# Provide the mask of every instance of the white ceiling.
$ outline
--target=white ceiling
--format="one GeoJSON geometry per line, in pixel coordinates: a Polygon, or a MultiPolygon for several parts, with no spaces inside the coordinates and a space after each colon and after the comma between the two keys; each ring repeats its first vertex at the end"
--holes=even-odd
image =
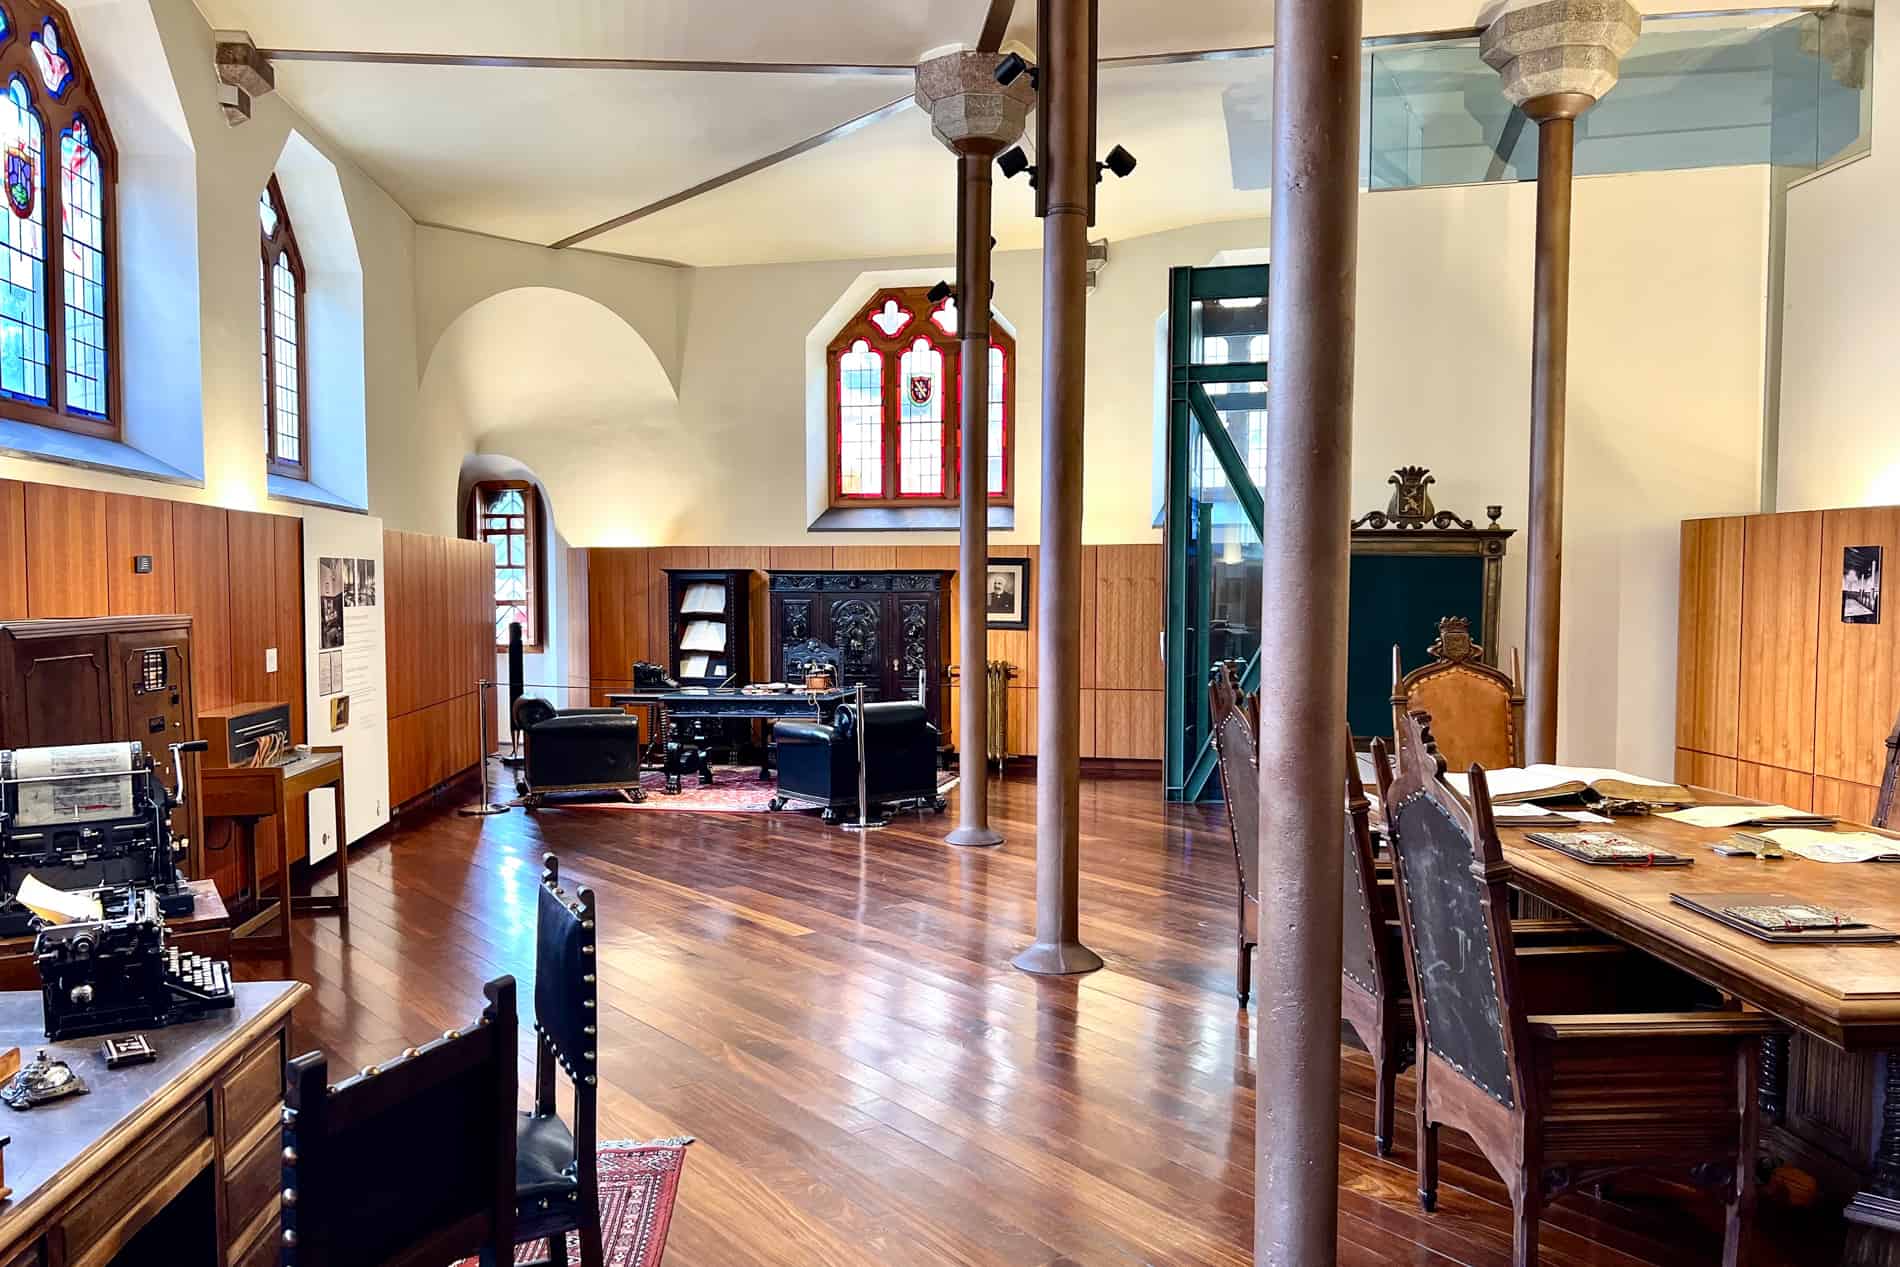
{"type": "MultiPolygon", "coordinates": [[[[540,243],[554,242],[797,143],[909,93],[908,76],[451,67],[280,60],[279,93],[346,150],[418,220],[540,243]]],[[[503,0],[196,0],[212,26],[247,29],[262,48],[480,55],[908,65],[932,48],[975,41],[987,0],[541,0],[533,7],[503,0]]],[[[591,249],[705,265],[946,251],[954,240],[951,164],[918,112],[908,109],[844,138],[585,243],[591,249]]],[[[1125,144],[1142,162],[1132,179],[1105,185],[1097,232],[1113,238],[1259,213],[1264,193],[1236,191],[1221,102],[1225,90],[1263,83],[1267,63],[1256,59],[1103,70],[1100,144],[1125,144]]],[[[1102,0],[1101,40],[1104,57],[1263,45],[1271,40],[1272,0],[1102,0]]],[[[1487,0],[1367,0],[1368,35],[1472,26],[1487,0]]],[[[998,184],[998,239],[1005,248],[1039,241],[1025,181],[998,184]]],[[[1009,37],[1033,45],[1035,0],[1017,0],[1009,37]]],[[[1693,10],[1707,0],[1660,0],[1640,6],[1650,12],[1693,10]]]]}

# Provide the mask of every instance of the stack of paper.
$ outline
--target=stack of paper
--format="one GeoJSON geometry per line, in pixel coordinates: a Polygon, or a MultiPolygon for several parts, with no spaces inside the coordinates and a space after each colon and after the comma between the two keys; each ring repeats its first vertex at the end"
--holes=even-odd
{"type": "Polygon", "coordinates": [[[1759,833],[1779,845],[1789,853],[1812,861],[1832,863],[1885,862],[1900,862],[1900,840],[1868,832],[1830,832],[1799,828],[1780,828],[1759,833]]]}
{"type": "Polygon", "coordinates": [[[1782,805],[1702,805],[1664,813],[1661,817],[1701,828],[1724,828],[1750,826],[1810,827],[1831,827],[1836,820],[1830,817],[1802,811],[1782,805]]]}

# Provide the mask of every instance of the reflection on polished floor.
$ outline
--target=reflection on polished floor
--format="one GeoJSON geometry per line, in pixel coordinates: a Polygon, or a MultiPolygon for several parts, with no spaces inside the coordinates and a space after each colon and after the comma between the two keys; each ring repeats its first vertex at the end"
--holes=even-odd
{"type": "MultiPolygon", "coordinates": [[[[1008,967],[1033,923],[1033,779],[1013,772],[996,790],[1002,850],[961,852],[942,846],[943,819],[904,819],[861,840],[804,815],[642,814],[602,806],[474,819],[418,811],[353,862],[351,921],[298,921],[296,951],[315,988],[297,1013],[295,1046],[326,1048],[336,1070],[361,1066],[464,1021],[488,976],[533,973],[535,881],[543,851],[559,853],[564,878],[596,888],[602,913],[602,1139],[697,1136],[668,1248],[668,1267],[942,1264],[1101,1267],[1123,1264],[1242,1267],[1251,1262],[1254,1085],[1249,1018],[1234,1009],[1232,978],[1233,861],[1219,807],[1163,807],[1153,781],[1085,780],[1082,907],[1086,935],[1110,966],[1078,981],[1036,980],[1008,967]]],[[[1492,1265],[1509,1261],[1510,1234],[1502,1184],[1457,1136],[1448,1140],[1439,1213],[1420,1214],[1414,1196],[1406,1076],[1395,1157],[1383,1162],[1372,1152],[1370,1063],[1348,1050],[1342,1120],[1340,1262],[1492,1265]]],[[[1610,1199],[1566,1198],[1547,1216],[1546,1262],[1604,1267],[1687,1267],[1717,1261],[1715,1209],[1618,1190],[1610,1199]]],[[[1806,1234],[1785,1209],[1763,1205],[1758,1263],[1833,1260],[1775,1251],[1806,1234]]]]}

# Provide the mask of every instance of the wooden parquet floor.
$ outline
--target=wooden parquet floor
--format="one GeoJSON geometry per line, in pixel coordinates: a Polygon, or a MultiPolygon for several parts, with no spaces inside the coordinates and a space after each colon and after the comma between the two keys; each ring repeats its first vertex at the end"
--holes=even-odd
{"type": "MultiPolygon", "coordinates": [[[[666,1262],[671,1267],[899,1267],[950,1263],[1005,1267],[1240,1267],[1250,1263],[1255,1079],[1249,1016],[1232,999],[1234,870],[1220,812],[1164,806],[1154,781],[1084,781],[1083,936],[1109,966],[1081,980],[1034,980],[1008,966],[1033,926],[1033,781],[1015,773],[995,793],[1005,848],[967,853],[941,844],[951,818],[909,819],[863,840],[803,815],[704,815],[594,806],[479,819],[418,812],[354,857],[351,919],[300,919],[295,928],[298,975],[316,987],[296,1017],[298,1047],[326,1049],[336,1070],[360,1067],[475,1016],[484,978],[512,972],[530,1008],[536,883],[543,852],[559,854],[565,878],[596,888],[602,914],[602,1139],[695,1135],[666,1262]]],[[[1510,1243],[1502,1185],[1475,1152],[1448,1139],[1439,1213],[1417,1210],[1406,1104],[1393,1160],[1377,1159],[1370,1139],[1370,1065],[1343,1051],[1341,1263],[1507,1267],[1510,1243]]],[[[1694,1267],[1718,1259],[1712,1205],[1616,1193],[1616,1202],[1567,1198],[1550,1213],[1543,1260],[1552,1267],[1694,1267]]],[[[1798,1257],[1763,1247],[1758,1263],[1832,1263],[1826,1236],[1768,1208],[1759,1240],[1801,1243],[1798,1257]]],[[[269,962],[244,965],[250,977],[283,975],[269,962]]]]}

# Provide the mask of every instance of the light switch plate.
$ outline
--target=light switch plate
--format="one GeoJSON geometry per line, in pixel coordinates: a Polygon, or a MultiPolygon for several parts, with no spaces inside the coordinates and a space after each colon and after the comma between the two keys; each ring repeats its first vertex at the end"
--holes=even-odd
{"type": "Polygon", "coordinates": [[[266,673],[274,673],[278,671],[278,649],[270,646],[265,652],[266,673]]]}

